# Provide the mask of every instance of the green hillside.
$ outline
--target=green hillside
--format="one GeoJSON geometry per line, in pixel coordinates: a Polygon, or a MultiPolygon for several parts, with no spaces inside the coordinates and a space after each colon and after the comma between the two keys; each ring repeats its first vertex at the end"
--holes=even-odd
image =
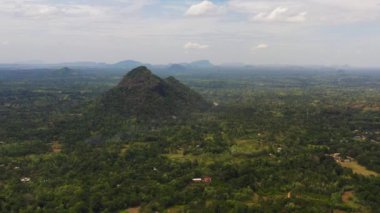
{"type": "Polygon", "coordinates": [[[148,69],[143,66],[134,69],[124,76],[118,85],[107,92],[103,95],[97,104],[96,109],[96,114],[103,116],[119,116],[124,119],[133,118],[137,118],[138,120],[159,119],[166,119],[180,117],[193,112],[205,111],[210,105],[198,94],[177,80],[173,77],[162,79],[155,75],[148,69]]]}

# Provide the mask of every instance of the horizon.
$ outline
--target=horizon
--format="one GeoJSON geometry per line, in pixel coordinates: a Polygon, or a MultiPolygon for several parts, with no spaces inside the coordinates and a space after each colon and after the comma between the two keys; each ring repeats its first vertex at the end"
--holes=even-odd
{"type": "Polygon", "coordinates": [[[207,59],[218,65],[239,63],[253,65],[334,66],[367,67],[380,67],[380,61],[376,58],[380,53],[380,3],[376,0],[364,0],[359,2],[352,0],[307,0],[302,2],[295,0],[276,0],[272,1],[256,0],[193,0],[185,1],[161,0],[111,0],[106,2],[98,0],[94,1],[86,0],[4,0],[0,6],[0,24],[1,28],[0,41],[0,64],[9,64],[34,61],[42,61],[46,64],[67,63],[74,61],[113,63],[129,58],[153,64],[164,64],[188,62],[207,59]]]}
{"type": "Polygon", "coordinates": [[[144,61],[137,60],[131,59],[126,59],[124,60],[111,62],[95,61],[73,61],[51,62],[52,63],[41,61],[25,61],[9,63],[0,63],[0,66],[47,66],[48,69],[50,65],[51,67],[60,66],[71,68],[70,66],[74,66],[86,68],[91,65],[88,64],[98,65],[111,66],[127,61],[140,63],[139,67],[140,66],[160,66],[183,65],[190,65],[194,63],[201,62],[206,62],[210,63],[214,67],[251,67],[249,66],[256,67],[295,67],[310,68],[314,67],[327,68],[339,68],[362,69],[379,69],[380,65],[370,66],[358,66],[346,64],[333,64],[329,65],[313,64],[256,64],[252,63],[252,64],[240,62],[222,63],[215,63],[207,59],[203,59],[191,61],[184,61],[164,63],[152,63],[144,61]]]}

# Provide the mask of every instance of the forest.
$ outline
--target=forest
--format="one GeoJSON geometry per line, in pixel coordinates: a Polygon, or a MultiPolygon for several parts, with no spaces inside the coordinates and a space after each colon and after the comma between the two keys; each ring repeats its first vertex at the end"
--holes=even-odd
{"type": "Polygon", "coordinates": [[[172,72],[159,69],[154,73],[164,78],[171,75],[198,93],[213,106],[208,110],[189,114],[185,117],[162,119],[158,122],[143,122],[133,117],[110,117],[103,123],[95,119],[94,106],[101,96],[116,85],[129,70],[64,69],[45,69],[23,70],[0,70],[0,212],[202,212],[379,212],[380,203],[380,72],[364,70],[356,71],[330,68],[325,70],[301,69],[220,68],[212,70],[172,72]]]}

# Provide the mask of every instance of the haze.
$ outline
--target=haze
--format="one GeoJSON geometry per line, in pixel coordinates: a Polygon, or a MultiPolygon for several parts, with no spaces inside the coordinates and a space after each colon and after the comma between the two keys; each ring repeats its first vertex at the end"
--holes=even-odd
{"type": "Polygon", "coordinates": [[[141,0],[2,0],[0,6],[0,63],[8,63],[38,61],[50,63],[73,61],[85,61],[114,62],[126,59],[133,59],[157,64],[192,61],[202,59],[208,59],[217,64],[231,63],[262,64],[327,65],[380,66],[378,58],[380,51],[380,0],[286,0],[219,0],[209,1],[141,0]]]}

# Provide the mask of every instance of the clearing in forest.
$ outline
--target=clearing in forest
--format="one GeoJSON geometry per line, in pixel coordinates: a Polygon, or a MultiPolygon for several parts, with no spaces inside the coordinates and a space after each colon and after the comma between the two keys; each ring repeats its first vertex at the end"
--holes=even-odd
{"type": "Polygon", "coordinates": [[[259,142],[253,139],[241,139],[235,141],[234,145],[231,146],[230,150],[232,154],[257,154],[267,149],[268,148],[263,142],[259,142]]]}
{"type": "Polygon", "coordinates": [[[170,208],[166,210],[166,213],[172,213],[185,212],[185,205],[177,205],[179,206],[175,206],[170,208]]]}
{"type": "Polygon", "coordinates": [[[347,204],[348,203],[350,203],[354,198],[354,192],[352,191],[345,191],[342,195],[342,201],[347,204]]]}
{"type": "Polygon", "coordinates": [[[361,165],[356,161],[353,161],[349,162],[339,162],[339,164],[343,167],[352,169],[352,171],[356,174],[362,175],[365,176],[379,176],[379,174],[373,171],[369,170],[363,166],[361,165]]]}
{"type": "Polygon", "coordinates": [[[62,150],[62,146],[58,141],[54,141],[52,145],[51,146],[52,152],[55,153],[60,153],[62,150]]]}
{"type": "MultiPolygon", "coordinates": [[[[341,198],[343,203],[349,207],[355,210],[356,213],[356,211],[365,213],[367,212],[371,212],[370,210],[363,206],[359,204],[359,203],[356,197],[355,196],[355,192],[351,190],[349,191],[347,191],[343,192],[341,198]]],[[[347,212],[345,211],[339,211],[342,212],[347,212]]],[[[336,213],[339,213],[337,210],[336,213]]]]}
{"type": "Polygon", "coordinates": [[[247,158],[245,157],[259,156],[268,149],[268,146],[261,142],[259,142],[253,139],[242,139],[240,140],[236,140],[229,150],[222,153],[214,154],[210,153],[206,153],[198,155],[190,154],[184,154],[184,150],[180,149],[174,152],[167,154],[162,155],[172,160],[179,161],[183,161],[188,160],[192,161],[196,160],[202,163],[207,165],[212,163],[216,161],[233,162],[239,162],[247,158]]]}
{"type": "Polygon", "coordinates": [[[136,208],[131,208],[127,209],[127,213],[139,213],[140,211],[140,207],[134,207],[136,208]]]}

